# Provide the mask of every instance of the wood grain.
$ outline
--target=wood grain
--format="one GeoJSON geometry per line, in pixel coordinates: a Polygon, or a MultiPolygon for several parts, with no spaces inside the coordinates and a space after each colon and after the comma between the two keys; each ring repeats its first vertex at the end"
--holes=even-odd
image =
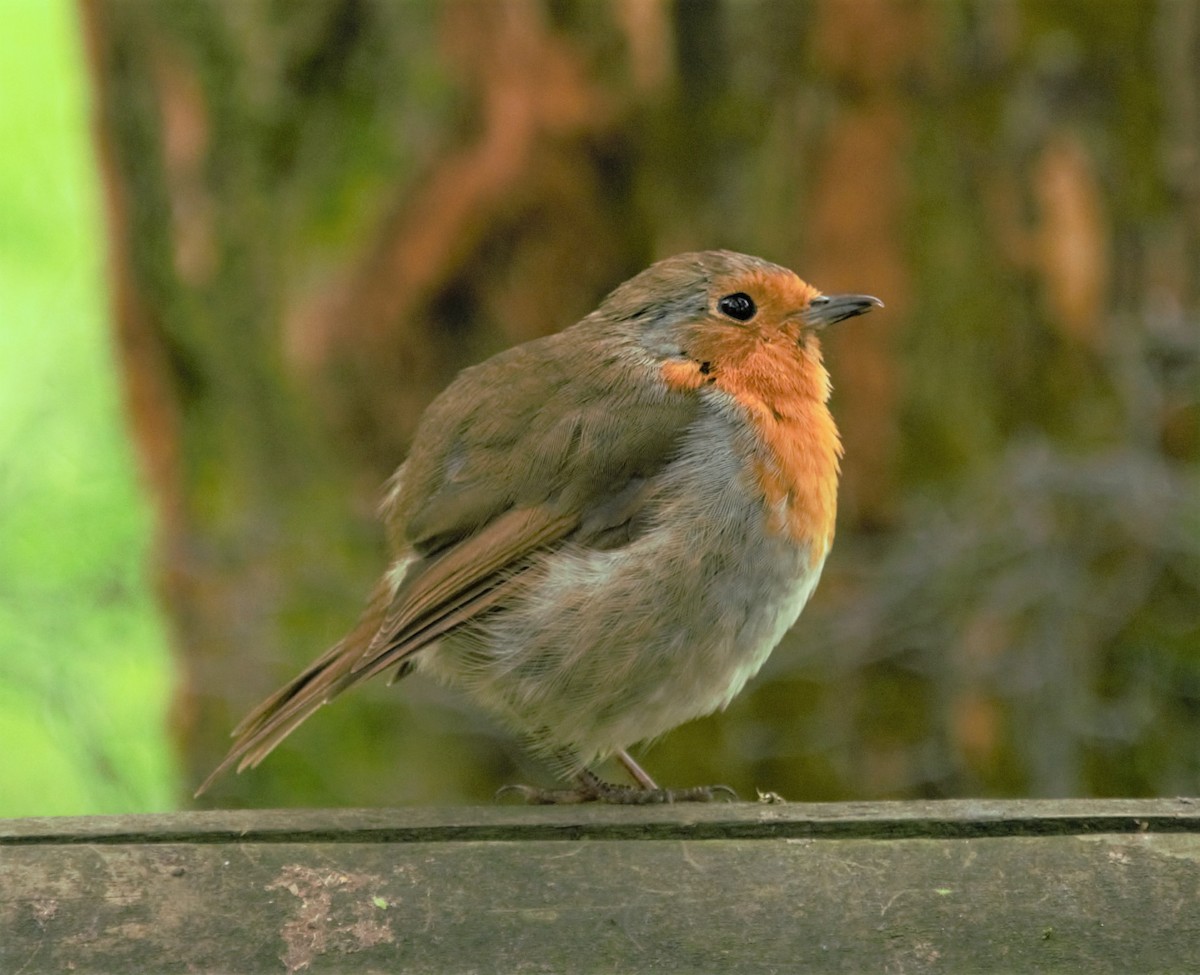
{"type": "Polygon", "coordinates": [[[0,973],[20,972],[596,972],[629,971],[724,972],[1011,972],[1015,971],[1188,972],[1200,969],[1200,805],[1187,800],[962,802],[569,809],[509,807],[383,810],[248,811],[0,822],[0,973]]]}

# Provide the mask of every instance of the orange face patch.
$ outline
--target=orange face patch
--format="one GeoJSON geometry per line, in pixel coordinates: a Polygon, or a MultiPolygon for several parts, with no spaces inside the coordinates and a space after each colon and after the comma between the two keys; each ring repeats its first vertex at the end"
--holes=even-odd
{"type": "Polygon", "coordinates": [[[754,270],[749,272],[728,276],[714,283],[713,294],[718,296],[740,292],[748,294],[755,302],[758,308],[757,316],[748,325],[762,330],[774,327],[790,327],[794,336],[799,326],[799,318],[814,297],[820,296],[821,292],[789,271],[754,270]]]}
{"type": "Polygon", "coordinates": [[[797,543],[809,545],[814,565],[825,556],[833,539],[841,442],[827,404],[831,385],[815,334],[805,331],[802,316],[812,298],[821,293],[791,273],[753,271],[716,282],[712,293],[717,297],[744,291],[758,306],[753,318],[743,323],[729,321],[716,313],[696,325],[687,339],[686,359],[668,361],[660,370],[665,381],[674,389],[696,389],[708,381],[729,394],[745,408],[763,449],[755,470],[774,529],[788,533],[797,543]]]}
{"type": "Polygon", "coordinates": [[[775,529],[787,532],[796,542],[809,545],[813,564],[820,562],[832,544],[836,514],[836,495],[841,445],[836,427],[826,404],[830,384],[814,337],[807,346],[788,350],[777,344],[763,344],[737,368],[717,372],[716,384],[746,406],[764,451],[755,469],[775,529]]]}
{"type": "Polygon", "coordinates": [[[675,359],[664,362],[660,368],[660,374],[669,388],[675,391],[690,391],[698,388],[709,380],[709,376],[702,368],[702,363],[689,359],[675,359]]]}

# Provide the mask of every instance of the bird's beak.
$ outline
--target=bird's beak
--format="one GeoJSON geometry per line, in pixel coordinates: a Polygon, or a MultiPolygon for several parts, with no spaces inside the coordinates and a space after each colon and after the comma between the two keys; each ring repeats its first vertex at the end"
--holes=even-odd
{"type": "Polygon", "coordinates": [[[866,313],[875,307],[883,307],[883,302],[872,296],[866,295],[851,294],[830,296],[820,295],[812,299],[802,315],[802,319],[807,326],[819,329],[834,323],[866,313]]]}

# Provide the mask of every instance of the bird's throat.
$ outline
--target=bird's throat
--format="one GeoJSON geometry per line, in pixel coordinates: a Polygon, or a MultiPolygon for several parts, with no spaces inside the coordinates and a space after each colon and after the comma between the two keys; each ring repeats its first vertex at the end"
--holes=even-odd
{"type": "Polygon", "coordinates": [[[759,435],[761,449],[754,470],[766,501],[770,529],[786,532],[797,544],[808,546],[813,566],[823,561],[833,541],[841,444],[836,426],[827,405],[830,383],[814,336],[798,346],[789,343],[763,342],[741,361],[717,370],[715,385],[732,395],[746,410],[759,435]]]}

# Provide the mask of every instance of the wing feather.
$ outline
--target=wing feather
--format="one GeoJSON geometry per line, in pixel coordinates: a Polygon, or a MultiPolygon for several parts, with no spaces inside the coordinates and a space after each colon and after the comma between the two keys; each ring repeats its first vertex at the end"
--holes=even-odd
{"type": "Polygon", "coordinates": [[[235,763],[239,771],[256,766],[311,714],[345,690],[401,663],[411,654],[439,640],[446,632],[488,611],[515,583],[527,555],[561,539],[579,519],[545,509],[515,510],[497,519],[482,531],[426,563],[416,563],[393,593],[387,579],[379,585],[367,610],[354,630],[304,671],[252,711],[233,731],[235,741],[226,757],[202,785],[197,795],[235,763]]]}
{"type": "Polygon", "coordinates": [[[345,689],[394,667],[402,677],[407,658],[497,606],[514,588],[537,554],[565,542],[608,549],[626,543],[646,526],[639,514],[653,492],[654,476],[668,461],[698,406],[692,393],[667,389],[646,361],[589,340],[579,330],[599,324],[588,319],[574,328],[516,348],[462,373],[423,416],[411,453],[389,491],[384,514],[395,541],[410,560],[401,579],[386,574],[353,631],[253,711],[234,729],[232,749],[196,793],[203,792],[224,770],[256,766],[307,717],[345,689]]]}

